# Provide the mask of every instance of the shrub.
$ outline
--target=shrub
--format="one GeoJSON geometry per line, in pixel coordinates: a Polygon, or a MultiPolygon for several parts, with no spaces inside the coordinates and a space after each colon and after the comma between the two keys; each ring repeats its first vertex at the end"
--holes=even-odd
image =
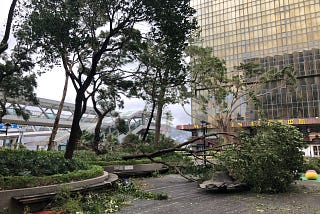
{"type": "Polygon", "coordinates": [[[0,177],[0,189],[14,189],[31,187],[40,186],[63,183],[68,183],[73,181],[77,181],[91,178],[99,176],[103,174],[103,168],[99,166],[90,166],[90,168],[86,170],[78,170],[74,171],[64,174],[57,174],[49,176],[44,176],[40,177],[34,176],[4,176],[0,177]]]}
{"type": "Polygon", "coordinates": [[[80,161],[75,160],[73,159],[69,160],[65,159],[62,153],[56,152],[41,151],[19,150],[12,150],[4,149],[0,151],[0,176],[47,176],[55,174],[63,174],[77,170],[82,169],[87,169],[88,167],[80,161]]]}
{"type": "Polygon", "coordinates": [[[122,144],[121,145],[124,151],[128,152],[132,154],[147,153],[151,153],[162,149],[169,148],[176,146],[176,145],[175,141],[171,138],[165,136],[165,135],[161,134],[160,137],[159,141],[156,145],[154,142],[154,133],[150,132],[152,133],[149,133],[147,138],[145,142],[140,140],[138,135],[132,134],[127,135],[124,139],[122,144]]]}
{"type": "Polygon", "coordinates": [[[274,193],[287,191],[290,185],[294,180],[299,178],[299,174],[294,172],[301,171],[303,164],[303,153],[301,150],[304,146],[303,137],[296,127],[288,125],[284,125],[277,123],[272,123],[257,128],[257,133],[253,136],[246,134],[241,134],[239,141],[234,147],[230,148],[221,156],[226,168],[227,168],[232,175],[241,181],[246,183],[256,192],[263,192],[274,193]]]}
{"type": "Polygon", "coordinates": [[[134,134],[128,134],[123,140],[122,144],[121,145],[124,151],[128,152],[132,154],[140,153],[139,152],[139,148],[143,143],[139,138],[139,136],[134,134]]]}
{"type": "Polygon", "coordinates": [[[304,166],[303,167],[302,172],[304,172],[308,170],[316,170],[317,173],[320,173],[320,159],[316,157],[307,157],[309,158],[305,158],[304,166]]]}
{"type": "MultiPolygon", "coordinates": [[[[93,163],[97,162],[97,163],[101,163],[105,162],[105,163],[109,161],[122,160],[122,157],[128,155],[129,155],[129,153],[121,151],[114,151],[98,155],[92,151],[86,150],[79,150],[74,152],[74,159],[87,163],[93,163]]],[[[105,165],[106,164],[101,164],[103,165],[105,165]]]]}
{"type": "Polygon", "coordinates": [[[146,144],[147,143],[143,148],[140,149],[145,153],[152,152],[158,151],[157,150],[169,148],[173,147],[177,145],[175,141],[173,139],[162,134],[160,134],[160,138],[158,143],[156,144],[154,143],[154,139],[155,135],[152,131],[148,136],[146,140],[146,144]]]}
{"type": "Polygon", "coordinates": [[[78,160],[85,161],[83,162],[92,161],[102,160],[102,156],[98,155],[93,151],[87,150],[76,150],[75,152],[74,150],[74,155],[73,157],[78,160]]]}

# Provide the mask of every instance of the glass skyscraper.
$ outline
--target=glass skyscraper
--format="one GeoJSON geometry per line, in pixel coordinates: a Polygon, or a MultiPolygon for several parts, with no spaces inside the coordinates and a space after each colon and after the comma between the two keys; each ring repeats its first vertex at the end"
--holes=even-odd
{"type": "MultiPolygon", "coordinates": [[[[242,62],[253,61],[259,62],[266,69],[276,68],[281,69],[287,65],[291,64],[296,71],[298,76],[298,83],[296,87],[292,88],[283,87],[270,92],[265,88],[266,95],[262,99],[262,107],[267,119],[278,120],[285,120],[286,123],[306,125],[311,124],[320,124],[317,120],[320,115],[320,6],[320,0],[191,0],[191,6],[197,10],[196,14],[201,29],[200,38],[197,44],[206,47],[212,48],[213,54],[218,57],[226,60],[227,67],[230,72],[242,62]]],[[[246,121],[258,120],[258,117],[254,109],[248,109],[241,116],[246,121]]],[[[198,109],[193,104],[192,109],[194,115],[198,109]]],[[[194,124],[200,121],[193,121],[194,124]]]]}

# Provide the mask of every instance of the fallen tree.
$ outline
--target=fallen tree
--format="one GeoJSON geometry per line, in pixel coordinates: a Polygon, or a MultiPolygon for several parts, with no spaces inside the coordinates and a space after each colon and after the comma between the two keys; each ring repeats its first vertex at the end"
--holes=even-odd
{"type": "Polygon", "coordinates": [[[170,164],[165,161],[163,161],[155,160],[156,157],[162,156],[170,153],[179,152],[185,152],[192,156],[195,160],[199,160],[205,162],[207,162],[212,165],[214,164],[207,160],[206,160],[204,153],[221,149],[223,147],[233,145],[234,143],[227,144],[215,146],[211,147],[211,148],[199,151],[194,151],[187,148],[185,147],[195,142],[200,140],[202,141],[206,138],[211,136],[226,135],[230,136],[231,137],[236,138],[238,137],[234,134],[227,133],[223,132],[217,132],[219,133],[215,133],[209,134],[199,137],[194,138],[183,143],[170,148],[161,149],[155,152],[146,154],[146,153],[139,154],[135,155],[123,156],[122,159],[127,160],[136,159],[147,158],[151,160],[152,162],[156,163],[160,163],[173,169],[179,174],[183,177],[190,181],[194,182],[198,180],[193,178],[193,176],[188,176],[179,169],[179,166],[170,164]]]}
{"type": "MultiPolygon", "coordinates": [[[[254,127],[250,127],[255,130],[250,133],[240,132],[239,135],[224,133],[214,133],[199,137],[193,139],[171,148],[162,149],[152,153],[127,156],[122,158],[126,160],[138,158],[148,158],[154,162],[163,164],[172,168],[182,176],[191,181],[199,181],[198,170],[194,174],[184,173],[181,169],[183,165],[172,165],[163,160],[159,161],[154,160],[155,157],[164,155],[178,151],[182,151],[190,154],[197,159],[205,160],[205,152],[215,150],[214,157],[214,161],[208,162],[201,162],[209,164],[199,164],[195,166],[191,166],[190,162],[185,164],[187,167],[193,167],[199,170],[206,171],[207,179],[212,179],[217,171],[225,171],[226,174],[239,181],[241,188],[245,183],[252,190],[259,193],[276,193],[288,191],[290,186],[295,180],[299,179],[299,173],[303,168],[303,154],[302,149],[304,148],[303,135],[296,127],[279,123],[264,121],[260,126],[254,127]],[[207,137],[216,135],[220,136],[223,134],[236,139],[228,144],[217,145],[203,151],[198,152],[189,150],[186,146],[199,140],[203,140],[207,137]]],[[[219,186],[224,187],[224,184],[219,186]]]]}
{"type": "MultiPolygon", "coordinates": [[[[143,158],[147,158],[151,159],[165,154],[170,153],[177,151],[185,151],[191,154],[197,153],[200,151],[196,152],[185,148],[182,148],[193,143],[199,140],[203,140],[208,137],[212,136],[223,135],[227,135],[236,138],[236,136],[235,134],[231,134],[224,132],[217,132],[219,133],[214,133],[205,135],[200,137],[197,137],[183,143],[171,148],[162,149],[158,151],[148,154],[143,153],[141,154],[125,156],[122,157],[123,160],[138,159],[143,158]]],[[[202,150],[201,152],[204,151],[209,151],[229,145],[234,144],[232,143],[230,144],[226,144],[212,147],[211,149],[202,150]]]]}

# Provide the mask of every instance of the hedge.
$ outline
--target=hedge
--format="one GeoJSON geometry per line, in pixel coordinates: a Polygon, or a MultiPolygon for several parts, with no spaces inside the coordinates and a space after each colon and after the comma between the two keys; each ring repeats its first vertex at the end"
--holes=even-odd
{"type": "Polygon", "coordinates": [[[49,176],[57,174],[65,174],[69,172],[80,170],[84,170],[88,169],[87,165],[82,162],[84,161],[72,159],[70,160],[65,159],[63,154],[58,152],[42,151],[18,150],[0,149],[0,176],[35,176],[40,177],[45,176],[49,176]]]}
{"type": "Polygon", "coordinates": [[[24,188],[40,186],[43,186],[55,184],[66,183],[97,177],[103,175],[103,168],[100,166],[92,165],[89,169],[85,170],[78,170],[66,173],[67,174],[57,174],[49,176],[44,176],[40,177],[34,176],[1,176],[0,179],[0,190],[3,190],[24,188]]]}

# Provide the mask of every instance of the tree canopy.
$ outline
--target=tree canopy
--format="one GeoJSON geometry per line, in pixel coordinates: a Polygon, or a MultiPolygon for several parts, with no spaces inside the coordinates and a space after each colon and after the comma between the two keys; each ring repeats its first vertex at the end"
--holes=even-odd
{"type": "MultiPolygon", "coordinates": [[[[81,132],[79,122],[86,109],[88,99],[92,94],[92,82],[100,72],[106,72],[110,65],[110,60],[122,54],[124,49],[129,47],[132,56],[138,47],[143,38],[140,32],[136,27],[138,23],[147,24],[155,35],[165,35],[165,43],[174,45],[179,52],[194,25],[192,16],[195,11],[190,6],[187,0],[152,1],[142,0],[122,0],[118,1],[108,0],[60,0],[56,1],[46,0],[40,2],[36,0],[32,0],[25,4],[27,14],[24,22],[19,25],[16,35],[21,46],[31,53],[39,64],[43,66],[61,64],[68,69],[67,73],[76,91],[75,108],[71,131],[65,156],[67,158],[72,158],[75,147],[80,138],[81,132]]],[[[169,58],[174,59],[173,51],[169,58]]],[[[124,63],[118,69],[124,69],[124,63]]]]}
{"type": "Polygon", "coordinates": [[[36,75],[30,70],[33,68],[34,64],[30,62],[28,57],[17,48],[13,50],[9,50],[13,52],[10,57],[6,52],[8,48],[8,42],[10,35],[12,25],[15,15],[14,11],[18,0],[12,0],[8,14],[3,37],[0,43],[0,54],[1,58],[0,65],[0,121],[2,124],[2,119],[7,113],[7,103],[10,102],[12,110],[13,108],[16,114],[23,117],[26,121],[29,117],[29,115],[27,111],[16,104],[21,100],[34,103],[37,103],[36,94],[35,96],[34,90],[37,85],[36,80],[36,75]]]}

